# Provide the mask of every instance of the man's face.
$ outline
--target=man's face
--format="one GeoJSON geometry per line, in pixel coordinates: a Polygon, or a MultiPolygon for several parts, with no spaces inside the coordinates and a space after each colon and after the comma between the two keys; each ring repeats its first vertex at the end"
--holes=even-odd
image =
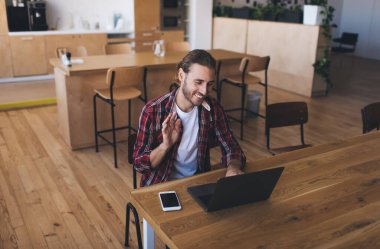
{"type": "Polygon", "coordinates": [[[180,68],[178,77],[181,83],[181,90],[187,101],[189,101],[193,106],[197,106],[201,105],[204,99],[207,95],[209,91],[214,83],[214,71],[208,67],[197,64],[193,64],[190,68],[189,72],[187,74],[180,68]]]}

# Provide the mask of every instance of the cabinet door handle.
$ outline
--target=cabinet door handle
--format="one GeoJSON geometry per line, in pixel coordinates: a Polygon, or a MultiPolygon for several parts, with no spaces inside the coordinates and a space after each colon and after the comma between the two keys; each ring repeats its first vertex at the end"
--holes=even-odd
{"type": "Polygon", "coordinates": [[[21,37],[21,40],[25,41],[29,40],[33,40],[35,38],[31,37],[21,37]]]}
{"type": "Polygon", "coordinates": [[[150,33],[143,33],[142,35],[146,37],[147,36],[152,36],[154,34],[150,33]]]}
{"type": "Polygon", "coordinates": [[[142,45],[145,46],[151,46],[154,44],[151,42],[143,42],[142,45]]]}

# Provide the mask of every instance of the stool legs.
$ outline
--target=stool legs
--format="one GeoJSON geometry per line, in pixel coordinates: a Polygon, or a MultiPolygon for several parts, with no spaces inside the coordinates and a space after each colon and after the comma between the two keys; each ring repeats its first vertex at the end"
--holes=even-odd
{"type": "Polygon", "coordinates": [[[113,145],[114,162],[115,168],[118,168],[117,163],[117,147],[116,140],[115,123],[115,118],[114,109],[115,105],[111,100],[111,110],[112,128],[112,136],[113,142],[112,147],[113,145]]]}
{"type": "Polygon", "coordinates": [[[128,133],[129,137],[131,134],[131,130],[137,131],[131,126],[131,116],[132,116],[131,112],[132,100],[128,100],[128,126],[125,126],[116,128],[115,115],[115,104],[112,100],[104,99],[100,96],[96,94],[93,98],[93,110],[94,114],[95,146],[96,152],[100,151],[99,150],[99,144],[98,137],[100,137],[105,140],[108,144],[112,145],[113,149],[114,164],[115,168],[118,168],[117,157],[117,146],[116,131],[119,130],[124,129],[128,129],[128,133]],[[97,117],[97,108],[96,99],[99,98],[104,101],[108,104],[111,105],[111,121],[112,125],[111,129],[102,130],[100,131],[98,130],[97,117]],[[101,134],[105,132],[112,132],[112,142],[101,134]]]}
{"type": "Polygon", "coordinates": [[[93,105],[94,121],[95,138],[95,148],[97,153],[99,151],[98,144],[98,135],[97,122],[97,118],[96,103],[96,99],[97,95],[94,95],[93,100],[93,105]]]}
{"type": "Polygon", "coordinates": [[[132,210],[135,219],[136,233],[138,244],[138,248],[141,249],[143,248],[142,243],[140,228],[140,223],[138,214],[134,206],[130,203],[128,203],[126,209],[126,218],[125,237],[125,244],[124,244],[127,248],[129,245],[129,234],[130,216],[130,211],[132,210]]]}
{"type": "Polygon", "coordinates": [[[132,135],[131,134],[131,102],[132,104],[131,100],[128,100],[128,136],[132,135]]]}
{"type": "Polygon", "coordinates": [[[241,93],[242,91],[241,102],[241,110],[240,127],[240,139],[243,140],[243,135],[244,121],[245,105],[245,104],[246,87],[247,87],[244,83],[242,86],[242,90],[241,93]]]}

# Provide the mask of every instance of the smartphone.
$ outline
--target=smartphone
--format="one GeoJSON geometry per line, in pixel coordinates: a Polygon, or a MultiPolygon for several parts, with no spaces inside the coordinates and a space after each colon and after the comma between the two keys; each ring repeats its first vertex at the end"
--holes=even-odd
{"type": "Polygon", "coordinates": [[[163,211],[170,211],[181,210],[181,206],[177,195],[175,191],[166,191],[162,192],[159,192],[159,197],[160,201],[163,211]]]}

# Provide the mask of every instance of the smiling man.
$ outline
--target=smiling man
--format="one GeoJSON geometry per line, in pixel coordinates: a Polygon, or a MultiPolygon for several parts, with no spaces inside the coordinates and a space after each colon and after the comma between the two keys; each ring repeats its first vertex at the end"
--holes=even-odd
{"type": "Polygon", "coordinates": [[[215,59],[207,52],[203,50],[192,50],[177,64],[177,77],[181,87],[172,92],[148,102],[142,111],[139,122],[139,128],[134,153],[134,167],[143,175],[139,186],[146,186],[165,181],[187,177],[199,173],[210,171],[210,146],[211,138],[215,137],[222,151],[221,164],[227,167],[226,176],[241,174],[246,158],[228,125],[227,118],[220,104],[208,97],[208,93],[215,81],[215,59]]]}

